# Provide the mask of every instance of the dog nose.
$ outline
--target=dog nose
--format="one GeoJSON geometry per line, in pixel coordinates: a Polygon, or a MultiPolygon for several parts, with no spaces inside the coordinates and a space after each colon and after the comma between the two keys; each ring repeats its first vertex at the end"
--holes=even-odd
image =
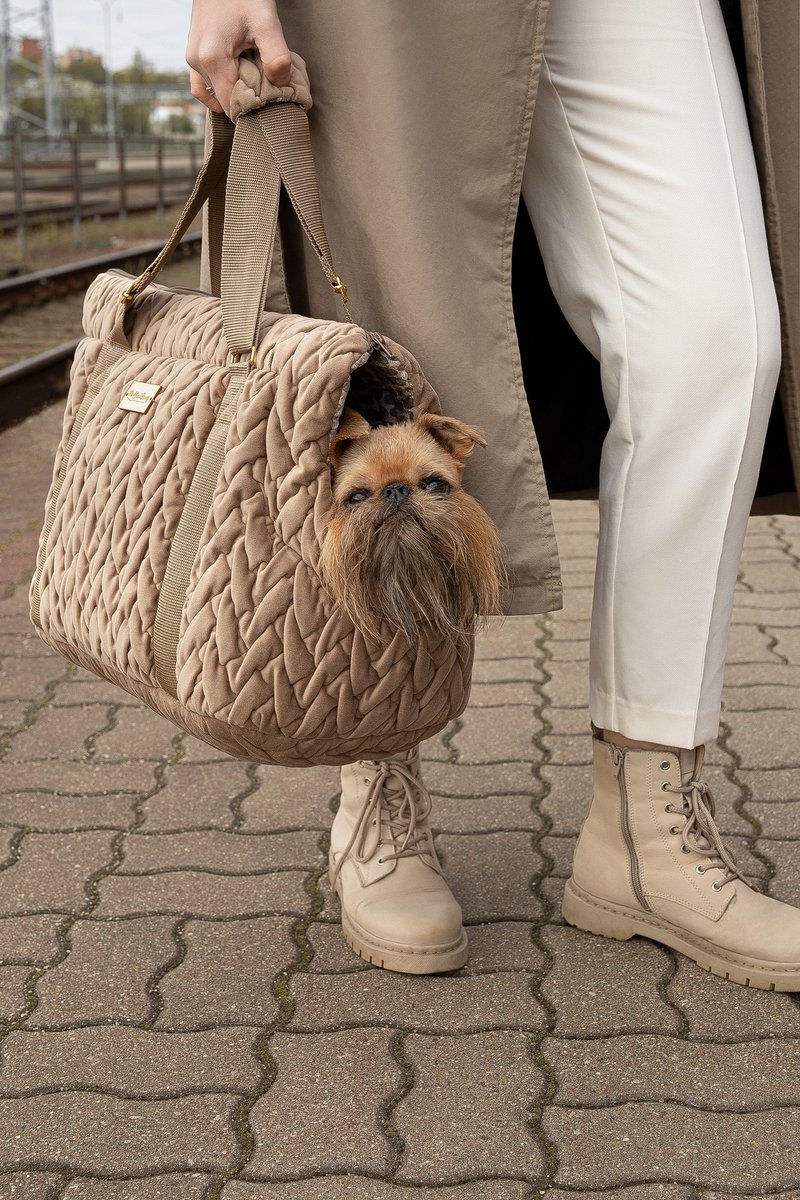
{"type": "Polygon", "coordinates": [[[402,483],[393,483],[386,486],[383,491],[384,498],[390,500],[396,504],[400,504],[410,492],[410,487],[402,483]]]}

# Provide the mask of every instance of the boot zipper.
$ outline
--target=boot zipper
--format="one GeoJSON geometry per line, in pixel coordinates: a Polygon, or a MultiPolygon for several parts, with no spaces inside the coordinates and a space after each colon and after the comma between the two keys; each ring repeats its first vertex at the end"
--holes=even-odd
{"type": "Polygon", "coordinates": [[[621,803],[620,809],[622,834],[628,850],[632,886],[638,902],[646,911],[653,911],[645,897],[641,884],[638,861],[632,836],[630,826],[628,798],[624,769],[624,754],[615,747],[612,752],[614,757],[614,767],[619,786],[621,803]]]}

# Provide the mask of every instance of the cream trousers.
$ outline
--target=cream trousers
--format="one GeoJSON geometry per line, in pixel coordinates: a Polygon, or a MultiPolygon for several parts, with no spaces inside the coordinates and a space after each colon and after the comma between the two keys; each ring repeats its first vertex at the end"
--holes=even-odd
{"type": "Polygon", "coordinates": [[[522,190],[554,295],[574,332],[600,362],[603,393],[610,420],[600,466],[600,534],[590,640],[590,715],[596,725],[633,737],[689,748],[717,737],[724,665],[738,567],[780,363],[779,319],[756,170],[741,90],[717,0],[551,0],[540,81],[522,190]]]}

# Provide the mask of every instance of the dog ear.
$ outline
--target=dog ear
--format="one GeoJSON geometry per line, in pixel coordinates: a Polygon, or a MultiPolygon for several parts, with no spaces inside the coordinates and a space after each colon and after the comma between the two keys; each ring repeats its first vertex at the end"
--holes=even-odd
{"type": "Polygon", "coordinates": [[[370,436],[371,427],[368,421],[360,414],[353,409],[345,407],[338,427],[331,441],[329,449],[329,459],[334,467],[338,467],[342,455],[348,446],[353,442],[370,436]]]}
{"type": "Polygon", "coordinates": [[[476,444],[485,447],[487,443],[482,429],[470,426],[454,417],[425,413],[416,420],[432,437],[460,463],[464,464],[472,454],[476,444]]]}

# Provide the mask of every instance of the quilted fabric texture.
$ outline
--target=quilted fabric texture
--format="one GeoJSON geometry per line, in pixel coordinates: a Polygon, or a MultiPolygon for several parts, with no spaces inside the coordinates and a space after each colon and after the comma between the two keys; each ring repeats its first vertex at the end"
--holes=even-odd
{"type": "MultiPolygon", "coordinates": [[[[71,660],[113,681],[200,738],[237,757],[286,765],[337,764],[391,755],[434,735],[463,710],[469,698],[473,648],[438,642],[410,649],[399,634],[376,655],[322,587],[315,571],[332,501],[328,449],[354,369],[369,362],[373,371],[384,353],[394,354],[407,374],[414,415],[439,409],[437,397],[408,350],[352,324],[281,314],[264,314],[256,358],[227,437],[224,460],[187,589],[178,645],[176,698],[159,686],[154,669],[153,632],[158,599],[172,541],[195,470],[229,379],[219,300],[207,294],[149,286],[133,308],[128,352],[120,353],[92,400],[65,469],[52,528],[41,550],[39,632],[45,642],[71,660]],[[158,385],[158,393],[144,414],[120,409],[120,400],[133,381],[158,385]]],[[[86,295],[83,339],[75,358],[61,444],[54,468],[54,489],[64,463],[64,446],[117,311],[126,276],[111,271],[98,277],[86,295]]]]}

